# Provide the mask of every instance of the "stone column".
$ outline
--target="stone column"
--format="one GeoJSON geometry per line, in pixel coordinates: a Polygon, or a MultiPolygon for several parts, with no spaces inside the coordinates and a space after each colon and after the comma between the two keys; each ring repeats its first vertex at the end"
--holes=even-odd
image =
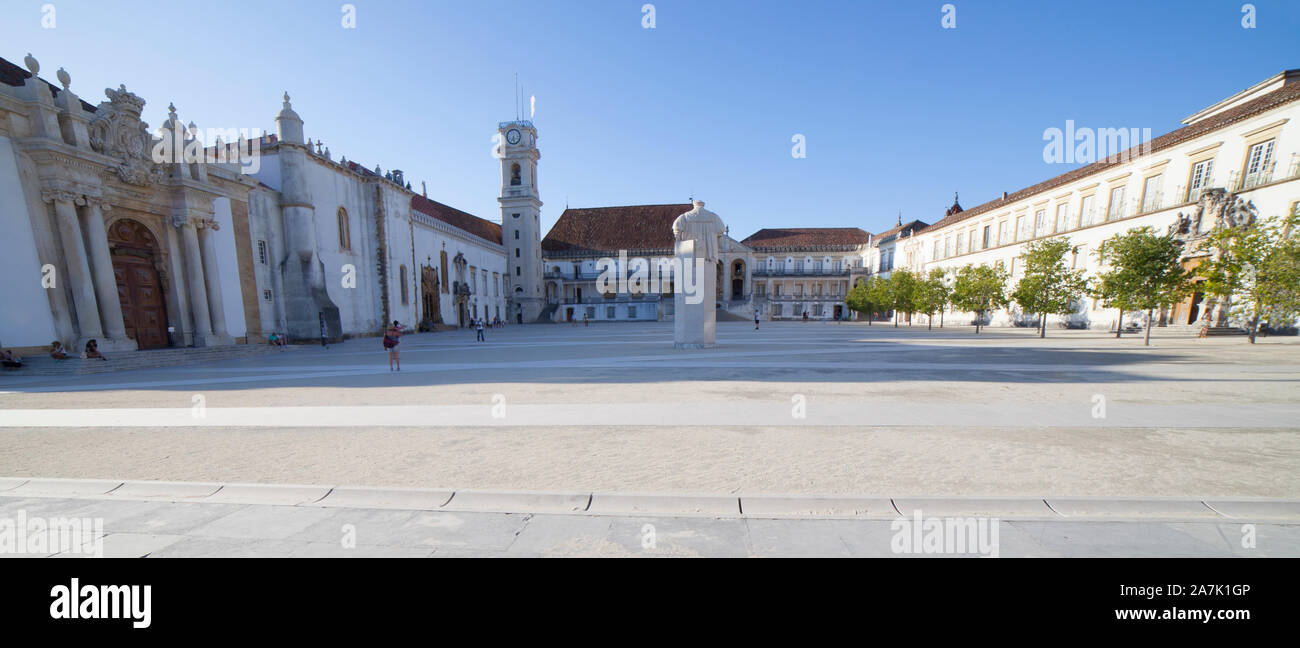
{"type": "Polygon", "coordinates": [[[186,221],[179,224],[183,242],[188,290],[193,317],[195,346],[210,346],[213,334],[206,295],[207,291],[201,254],[195,226],[192,222],[186,221]]]}
{"type": "Polygon", "coordinates": [[[119,297],[116,278],[111,259],[103,213],[110,206],[91,200],[86,211],[86,243],[90,253],[90,265],[93,276],[93,284],[105,333],[108,340],[100,344],[101,349],[115,349],[119,347],[131,350],[138,348],[136,344],[127,338],[119,297]]]}
{"type": "Polygon", "coordinates": [[[215,231],[219,228],[215,220],[206,220],[198,235],[202,250],[202,261],[212,330],[215,336],[224,342],[229,338],[226,323],[222,297],[219,270],[215,240],[215,231]]]}
{"type": "Polygon", "coordinates": [[[80,336],[75,349],[70,350],[79,352],[85,341],[92,338],[104,338],[96,299],[94,283],[86,253],[81,227],[77,214],[75,202],[83,199],[67,192],[55,192],[44,196],[45,200],[54,204],[56,221],[63,248],[68,274],[64,279],[72,292],[80,336]]]}

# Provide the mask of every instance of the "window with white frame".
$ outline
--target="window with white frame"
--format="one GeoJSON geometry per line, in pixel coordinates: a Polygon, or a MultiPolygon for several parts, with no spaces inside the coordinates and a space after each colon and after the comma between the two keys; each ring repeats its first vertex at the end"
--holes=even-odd
{"type": "Polygon", "coordinates": [[[1162,175],[1156,175],[1147,178],[1144,183],[1142,209],[1143,213],[1155,211],[1159,209],[1162,201],[1162,175]]]}
{"type": "Polygon", "coordinates": [[[1040,209],[1035,212],[1034,221],[1034,236],[1037,237],[1047,234],[1046,209],[1040,209]]]}
{"type": "Polygon", "coordinates": [[[960,232],[956,234],[955,243],[955,249],[957,254],[961,254],[963,252],[964,244],[964,233],[960,232]]]}
{"type": "Polygon", "coordinates": [[[1069,202],[1057,205],[1055,221],[1055,233],[1061,233],[1069,229],[1069,215],[1070,217],[1069,202]]]}
{"type": "Polygon", "coordinates": [[[1186,198],[1186,202],[1195,202],[1199,200],[1201,194],[1210,185],[1213,166],[1213,159],[1207,159],[1194,164],[1192,168],[1188,185],[1189,189],[1186,198]]]}
{"type": "Polygon", "coordinates": [[[999,245],[1004,245],[1008,243],[1008,233],[1006,229],[1007,221],[1001,221],[998,223],[997,240],[999,245]]]}
{"type": "Polygon", "coordinates": [[[1016,216],[1015,224],[1016,222],[1016,240],[1019,241],[1029,238],[1026,226],[1026,219],[1024,215],[1016,216]]]}
{"type": "Polygon", "coordinates": [[[1271,177],[1271,173],[1273,165],[1272,158],[1275,140],[1270,140],[1255,144],[1250,148],[1245,167],[1242,188],[1245,189],[1267,183],[1271,177]]]}
{"type": "Polygon", "coordinates": [[[1095,196],[1091,194],[1081,198],[1081,203],[1079,217],[1079,226],[1082,227],[1093,225],[1095,196]]]}
{"type": "Polygon", "coordinates": [[[1125,193],[1125,187],[1121,186],[1111,189],[1110,194],[1110,200],[1107,212],[1107,220],[1116,220],[1124,217],[1125,213],[1124,205],[1125,193]]]}

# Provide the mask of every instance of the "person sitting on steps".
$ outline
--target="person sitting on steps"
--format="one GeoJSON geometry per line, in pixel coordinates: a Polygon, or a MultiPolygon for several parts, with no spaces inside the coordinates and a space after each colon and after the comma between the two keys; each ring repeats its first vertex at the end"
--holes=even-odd
{"type": "Polygon", "coordinates": [[[98,359],[106,361],[106,357],[98,350],[97,340],[91,338],[86,344],[85,349],[82,355],[82,359],[98,359]]]}
{"type": "Polygon", "coordinates": [[[0,350],[0,366],[7,368],[14,369],[21,368],[23,365],[21,358],[8,350],[0,350]]]}
{"type": "Polygon", "coordinates": [[[50,357],[56,360],[64,360],[69,358],[61,342],[56,340],[51,343],[50,357]]]}

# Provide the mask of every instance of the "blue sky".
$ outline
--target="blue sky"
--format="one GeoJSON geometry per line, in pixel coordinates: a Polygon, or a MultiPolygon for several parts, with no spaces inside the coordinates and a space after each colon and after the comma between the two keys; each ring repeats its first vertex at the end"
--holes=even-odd
{"type": "Polygon", "coordinates": [[[956,29],[941,28],[943,1],[893,0],[883,2],[658,0],[655,29],[642,28],[642,0],[549,0],[544,2],[355,0],[357,29],[343,29],[341,2],[278,0],[274,2],[107,2],[4,0],[6,20],[0,24],[0,56],[19,64],[30,50],[51,82],[61,65],[73,76],[72,90],[94,104],[119,83],[148,100],[144,119],[156,128],[173,100],[183,119],[203,127],[272,129],[282,92],[288,90],[311,138],[322,139],[337,157],[404,170],[416,190],[426,180],[431,198],[497,221],[498,162],[489,155],[496,122],[515,118],[514,74],[537,102],[544,229],[564,208],[706,200],[739,239],[764,226],[855,226],[877,232],[892,226],[898,215],[934,222],[959,190],[967,208],[1074,168],[1042,161],[1043,131],[1073,119],[1079,127],[1150,128],[1154,136],[1177,128],[1181,118],[1285,69],[1300,67],[1300,1],[1255,0],[1256,29],[1243,29],[1241,1],[1092,2],[956,0],[956,29]],[[42,5],[55,5],[55,29],[41,28],[42,5]],[[807,158],[791,157],[794,134],[806,136],[807,158]]]}

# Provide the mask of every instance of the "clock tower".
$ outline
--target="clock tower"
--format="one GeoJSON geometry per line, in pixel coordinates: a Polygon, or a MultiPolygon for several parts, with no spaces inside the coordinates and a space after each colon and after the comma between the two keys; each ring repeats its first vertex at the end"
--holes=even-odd
{"type": "Polygon", "coordinates": [[[537,132],[531,121],[500,122],[494,152],[501,162],[502,175],[501,194],[498,200],[501,208],[502,241],[507,257],[507,274],[509,278],[508,306],[510,320],[521,323],[530,323],[538,318],[544,308],[540,242],[540,209],[542,205],[537,187],[536,169],[540,154],[536,146],[537,132]]]}

